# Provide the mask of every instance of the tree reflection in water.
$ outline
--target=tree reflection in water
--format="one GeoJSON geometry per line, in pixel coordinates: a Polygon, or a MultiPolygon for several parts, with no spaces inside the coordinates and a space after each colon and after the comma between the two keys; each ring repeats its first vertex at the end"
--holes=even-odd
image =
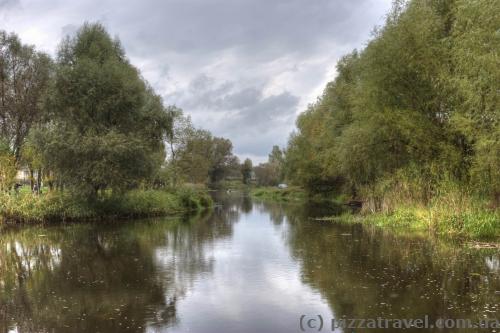
{"type": "MultiPolygon", "coordinates": [[[[358,318],[422,318],[427,314],[431,320],[439,318],[461,318],[474,320],[500,318],[500,288],[499,251],[471,249],[463,244],[441,241],[431,237],[397,233],[359,225],[340,225],[329,222],[311,221],[307,207],[288,206],[279,210],[284,211],[289,225],[286,237],[293,257],[301,263],[303,282],[317,289],[328,301],[330,307],[337,317],[358,318]]],[[[470,329],[455,329],[451,332],[470,332],[470,329]]],[[[355,332],[374,332],[377,330],[359,329],[355,332]]],[[[275,205],[265,205],[268,210],[276,209],[275,205]]]]}
{"type": "Polygon", "coordinates": [[[221,214],[211,214],[187,218],[165,219],[131,222],[119,222],[100,224],[81,224],[46,227],[25,227],[18,230],[4,230],[0,238],[0,333],[15,329],[19,332],[102,332],[143,331],[147,327],[168,327],[177,324],[176,302],[183,297],[193,280],[200,274],[210,273],[214,259],[206,257],[204,248],[219,239],[231,236],[233,223],[238,217],[226,210],[221,214]]]}
{"type": "Polygon", "coordinates": [[[256,326],[265,331],[286,332],[297,328],[296,321],[304,304],[292,304],[297,299],[307,300],[317,309],[326,308],[336,317],[371,318],[420,318],[427,313],[431,318],[463,318],[478,319],[499,317],[500,257],[497,250],[482,251],[421,236],[397,234],[357,225],[337,225],[327,222],[315,221],[312,217],[335,213],[341,208],[312,205],[262,203],[237,193],[214,195],[218,206],[211,212],[197,216],[136,221],[13,228],[2,230],[0,236],[0,332],[144,332],[182,330],[188,327],[203,327],[204,331],[218,332],[225,324],[254,333],[256,326]],[[246,312],[247,316],[235,316],[234,307],[246,312]],[[281,320],[256,320],[268,315],[281,320]],[[230,302],[214,309],[223,300],[230,302]],[[239,304],[248,295],[254,296],[239,304]],[[283,301],[268,302],[281,297],[283,301]]]}

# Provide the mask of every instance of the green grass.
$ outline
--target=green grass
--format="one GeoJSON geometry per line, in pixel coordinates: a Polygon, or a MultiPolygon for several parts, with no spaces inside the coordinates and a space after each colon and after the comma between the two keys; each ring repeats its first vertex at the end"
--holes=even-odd
{"type": "MultiPolygon", "coordinates": [[[[412,203],[410,199],[406,204],[402,195],[398,200],[391,199],[389,203],[383,202],[383,207],[390,207],[379,212],[365,207],[359,213],[347,212],[337,216],[329,216],[319,219],[333,221],[339,223],[361,223],[378,227],[397,229],[404,231],[423,233],[429,233],[444,237],[478,239],[500,239],[500,209],[488,208],[488,202],[474,196],[456,191],[447,191],[436,197],[427,205],[412,203]]],[[[349,201],[347,196],[339,196],[332,198],[319,195],[313,196],[309,195],[302,189],[295,187],[290,187],[286,189],[280,189],[276,187],[261,187],[252,189],[251,195],[256,198],[273,201],[282,202],[309,200],[322,202],[326,204],[343,204],[349,201]]]]}
{"type": "Polygon", "coordinates": [[[307,199],[307,195],[305,191],[298,187],[289,187],[285,189],[281,189],[276,187],[257,187],[259,188],[252,189],[250,193],[253,197],[265,200],[269,200],[283,202],[294,201],[298,201],[307,199]]]}
{"type": "Polygon", "coordinates": [[[451,237],[459,237],[475,239],[496,239],[500,238],[500,211],[490,210],[478,207],[458,211],[439,205],[428,207],[401,207],[389,213],[373,213],[363,214],[345,213],[339,216],[335,216],[324,218],[324,220],[329,220],[340,223],[360,223],[382,227],[388,227],[410,231],[429,232],[440,236],[451,237]]]}
{"type": "Polygon", "coordinates": [[[421,194],[426,192],[420,187],[415,185],[413,181],[400,181],[395,185],[386,186],[383,184],[376,188],[369,189],[359,194],[363,201],[363,207],[360,213],[354,214],[345,214],[327,219],[343,223],[359,223],[402,230],[424,232],[441,236],[453,238],[486,239],[500,239],[500,209],[491,203],[491,199],[483,197],[471,190],[454,182],[445,180],[434,186],[431,197],[421,194]]]}
{"type": "Polygon", "coordinates": [[[174,214],[208,207],[212,205],[212,201],[205,191],[191,188],[182,188],[174,190],[132,190],[120,195],[110,193],[93,200],[89,200],[70,192],[49,192],[39,196],[22,190],[18,193],[0,193],[0,218],[7,222],[40,223],[44,222],[63,221],[97,220],[107,218],[125,218],[155,216],[174,214]]]}

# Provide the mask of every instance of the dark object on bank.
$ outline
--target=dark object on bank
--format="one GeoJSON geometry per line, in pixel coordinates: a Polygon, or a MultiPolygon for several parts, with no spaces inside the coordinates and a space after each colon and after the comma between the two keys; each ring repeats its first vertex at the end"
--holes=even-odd
{"type": "Polygon", "coordinates": [[[16,193],[18,192],[19,188],[23,187],[22,186],[22,184],[17,183],[14,185],[14,189],[16,193]]]}
{"type": "Polygon", "coordinates": [[[352,200],[348,202],[347,201],[346,205],[351,207],[360,208],[361,208],[363,203],[362,201],[352,200]]]}

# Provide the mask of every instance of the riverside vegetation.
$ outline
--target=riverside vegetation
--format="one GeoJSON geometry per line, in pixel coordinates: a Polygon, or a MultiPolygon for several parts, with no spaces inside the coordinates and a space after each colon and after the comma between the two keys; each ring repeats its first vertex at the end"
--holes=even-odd
{"type": "MultiPolygon", "coordinates": [[[[362,201],[361,215],[346,214],[334,220],[363,222],[381,225],[398,225],[413,229],[431,230],[439,234],[475,237],[499,237],[500,230],[500,2],[491,0],[426,0],[422,1],[395,1],[383,27],[376,28],[372,38],[363,50],[350,53],[337,62],[337,78],[327,84],[322,96],[297,118],[297,129],[291,136],[279,166],[287,183],[302,187],[312,196],[362,201]]],[[[271,161],[262,166],[270,169],[271,161]]]]}
{"type": "Polygon", "coordinates": [[[56,59],[23,44],[16,35],[0,31],[0,219],[7,221],[35,222],[100,219],[107,217],[133,217],[170,214],[210,206],[212,202],[203,184],[219,183],[231,170],[240,170],[238,159],[232,154],[232,142],[224,138],[215,137],[206,130],[196,129],[182,110],[174,106],[166,106],[127,58],[119,40],[111,38],[102,25],[85,23],[74,36],[65,38],[60,44],[56,59]],[[28,174],[28,184],[19,184],[19,169],[28,174]]]}
{"type": "Polygon", "coordinates": [[[66,193],[54,191],[44,195],[39,195],[32,193],[25,193],[13,195],[5,194],[0,195],[0,210],[5,221],[11,222],[35,223],[96,220],[115,218],[130,218],[160,216],[208,208],[212,205],[212,200],[204,190],[197,190],[186,188],[179,188],[174,190],[131,190],[121,194],[109,193],[92,199],[73,193],[66,193]]]}
{"type": "MultiPolygon", "coordinates": [[[[241,164],[233,154],[231,141],[213,136],[210,132],[194,128],[189,117],[175,106],[164,106],[163,101],[128,61],[118,39],[112,39],[100,24],[86,24],[73,36],[62,40],[56,60],[23,44],[14,34],[0,33],[0,186],[2,200],[0,215],[19,220],[36,220],[107,215],[133,216],[183,210],[181,190],[185,183],[219,185],[246,189],[254,184],[261,188],[253,190],[254,196],[284,201],[307,197],[342,202],[356,201],[362,203],[361,215],[344,215],[335,219],[434,231],[439,234],[494,238],[500,236],[500,56],[500,2],[491,0],[438,0],[410,1],[396,0],[384,26],[375,29],[371,40],[362,51],[355,50],[338,61],[336,78],[327,85],[321,97],[297,118],[297,131],[292,133],[285,149],[274,146],[267,162],[256,166],[248,159],[241,164]],[[31,195],[14,191],[16,171],[22,166],[29,170],[31,195]],[[272,187],[282,182],[290,183],[290,188],[281,191],[272,187]],[[242,183],[228,180],[242,178],[242,183]]],[[[209,204],[201,189],[190,193],[196,202],[209,204]]]]}

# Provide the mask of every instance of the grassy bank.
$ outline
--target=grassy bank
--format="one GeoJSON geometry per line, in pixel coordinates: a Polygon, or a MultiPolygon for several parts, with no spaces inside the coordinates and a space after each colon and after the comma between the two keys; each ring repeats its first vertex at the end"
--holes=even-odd
{"type": "Polygon", "coordinates": [[[107,194],[98,198],[90,200],[81,197],[76,194],[68,192],[51,192],[39,196],[31,193],[21,192],[17,194],[0,194],[0,219],[4,222],[38,223],[62,221],[79,221],[98,220],[108,218],[128,218],[169,215],[208,207],[212,205],[212,200],[204,190],[183,188],[174,190],[132,190],[120,195],[107,194]]]}
{"type": "Polygon", "coordinates": [[[427,206],[400,206],[391,211],[379,212],[345,213],[339,216],[326,217],[325,220],[329,220],[340,223],[361,223],[380,227],[402,229],[413,231],[426,232],[445,237],[460,237],[476,239],[488,238],[489,239],[496,239],[500,238],[500,210],[490,210],[479,204],[457,208],[446,205],[442,202],[437,201],[435,204],[427,206]]]}
{"type": "MultiPolygon", "coordinates": [[[[425,205],[414,201],[401,193],[397,196],[392,193],[381,197],[376,205],[370,200],[364,200],[362,209],[356,212],[352,211],[346,206],[346,211],[343,215],[325,217],[320,219],[341,223],[360,223],[373,226],[434,234],[445,237],[459,237],[475,239],[500,239],[500,210],[491,208],[488,202],[469,194],[461,194],[457,191],[449,191],[435,198],[425,205]]],[[[338,196],[334,198],[318,195],[312,196],[302,189],[297,187],[292,187],[285,189],[281,189],[274,187],[264,187],[251,190],[252,197],[273,201],[282,202],[307,200],[320,201],[337,205],[348,203],[348,197],[338,196]]]]}
{"type": "Polygon", "coordinates": [[[285,189],[281,189],[276,187],[259,187],[251,190],[250,193],[253,197],[265,200],[279,201],[282,202],[295,201],[306,200],[307,196],[306,192],[302,189],[298,187],[289,187],[285,189]]]}

